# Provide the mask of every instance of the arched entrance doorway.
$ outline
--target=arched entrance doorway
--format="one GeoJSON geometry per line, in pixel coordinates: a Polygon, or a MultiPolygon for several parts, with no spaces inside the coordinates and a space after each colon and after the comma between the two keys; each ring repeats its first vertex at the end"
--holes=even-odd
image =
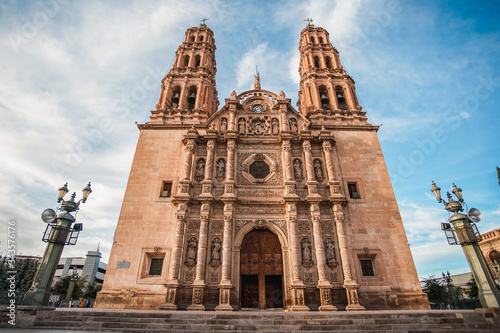
{"type": "Polygon", "coordinates": [[[242,243],[240,261],[241,287],[241,308],[256,308],[260,309],[279,308],[283,308],[283,258],[280,241],[276,235],[268,230],[261,230],[257,229],[250,232],[246,235],[242,243]]]}

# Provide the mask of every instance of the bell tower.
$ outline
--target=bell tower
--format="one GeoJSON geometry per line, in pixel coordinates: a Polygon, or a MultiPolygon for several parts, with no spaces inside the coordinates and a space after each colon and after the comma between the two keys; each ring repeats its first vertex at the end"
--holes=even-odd
{"type": "Polygon", "coordinates": [[[151,117],[151,124],[173,123],[192,124],[204,123],[212,114],[216,112],[219,104],[217,94],[215,79],[216,70],[215,51],[215,43],[212,30],[204,24],[200,24],[200,26],[191,28],[186,31],[184,40],[176,52],[176,59],[171,69],[162,81],[162,87],[159,101],[151,117]]]}
{"type": "Polygon", "coordinates": [[[361,112],[362,108],[359,104],[356,96],[354,80],[350,77],[342,67],[337,49],[330,44],[328,32],[324,28],[316,27],[310,23],[302,30],[299,47],[300,55],[300,65],[299,69],[300,77],[300,84],[298,108],[301,113],[311,119],[324,119],[325,115],[338,121],[342,121],[342,116],[348,116],[362,122],[366,122],[365,112],[361,112]]]}

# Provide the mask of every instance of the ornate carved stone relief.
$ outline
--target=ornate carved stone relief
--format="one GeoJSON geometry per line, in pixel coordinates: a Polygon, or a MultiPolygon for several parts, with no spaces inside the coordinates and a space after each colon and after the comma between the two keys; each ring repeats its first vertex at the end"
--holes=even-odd
{"type": "Polygon", "coordinates": [[[282,197],[283,195],[283,190],[279,189],[239,189],[237,194],[241,197],[253,197],[257,198],[262,197],[282,197]]]}
{"type": "Polygon", "coordinates": [[[299,234],[302,236],[307,236],[311,234],[311,228],[310,221],[308,220],[298,220],[297,222],[299,234]]]}
{"type": "Polygon", "coordinates": [[[184,273],[184,282],[187,283],[192,283],[194,280],[194,271],[187,271],[185,272],[184,273]]]}
{"type": "Polygon", "coordinates": [[[314,274],[311,272],[304,272],[304,283],[307,284],[314,284],[314,274]]]}
{"type": "Polygon", "coordinates": [[[248,185],[255,184],[264,183],[267,185],[281,185],[283,180],[282,169],[279,162],[281,158],[280,153],[265,152],[265,154],[248,152],[237,152],[237,180],[238,184],[248,185]],[[265,163],[268,167],[268,174],[261,178],[252,175],[251,168],[256,162],[259,163],[265,163]]]}
{"type": "Polygon", "coordinates": [[[216,204],[218,205],[212,205],[211,208],[211,214],[216,215],[223,214],[224,205],[216,204]]]}
{"type": "Polygon", "coordinates": [[[237,207],[236,209],[236,213],[239,214],[285,214],[285,209],[283,208],[269,208],[241,207],[237,207]]]}
{"type": "Polygon", "coordinates": [[[330,272],[329,277],[330,282],[333,283],[338,283],[339,281],[338,277],[338,273],[336,272],[330,272]]]}
{"type": "Polygon", "coordinates": [[[198,232],[200,225],[200,220],[189,220],[187,224],[187,232],[191,234],[194,233],[194,234],[198,234],[198,232]]]}
{"type": "Polygon", "coordinates": [[[250,116],[247,122],[248,126],[247,130],[248,134],[261,135],[266,134],[270,134],[271,123],[270,118],[271,117],[265,116],[250,116]]]}
{"type": "Polygon", "coordinates": [[[213,235],[217,235],[222,234],[222,232],[224,224],[223,220],[212,220],[211,223],[211,234],[213,235]]]}
{"type": "Polygon", "coordinates": [[[258,219],[238,220],[239,219],[235,220],[235,234],[237,234],[242,227],[249,223],[257,222],[258,223],[260,228],[265,228],[268,223],[272,223],[279,227],[283,232],[283,233],[287,234],[287,224],[286,220],[266,220],[258,219]]]}
{"type": "Polygon", "coordinates": [[[333,232],[333,227],[331,221],[332,220],[322,220],[320,221],[321,225],[322,234],[332,234],[333,232]]]}
{"type": "Polygon", "coordinates": [[[210,272],[210,273],[209,277],[210,275],[209,282],[212,284],[218,284],[219,282],[219,275],[218,273],[210,272]]]}

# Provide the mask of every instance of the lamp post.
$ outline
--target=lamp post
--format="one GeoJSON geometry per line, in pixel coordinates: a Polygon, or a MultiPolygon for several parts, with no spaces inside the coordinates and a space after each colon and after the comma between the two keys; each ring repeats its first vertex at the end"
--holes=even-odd
{"type": "Polygon", "coordinates": [[[63,305],[64,308],[67,304],[68,305],[71,307],[70,301],[72,297],[72,296],[76,281],[79,277],[79,275],[76,269],[75,269],[72,274],[68,289],[65,301],[63,305]]]}
{"type": "Polygon", "coordinates": [[[449,272],[448,270],[446,275],[443,271],[442,274],[443,278],[446,283],[451,297],[454,304],[455,309],[460,309],[458,299],[454,287],[453,289],[452,280],[449,272]]]}
{"type": "Polygon", "coordinates": [[[459,201],[454,200],[449,192],[447,191],[448,203],[441,198],[440,189],[433,181],[431,190],[434,194],[438,202],[444,204],[445,208],[451,215],[448,220],[449,223],[442,223],[441,227],[445,234],[450,245],[461,245],[478,287],[478,294],[482,307],[500,307],[500,292],[496,287],[493,279],[479,245],[480,235],[475,224],[481,220],[481,214],[479,210],[474,208],[470,209],[466,215],[459,213],[464,210],[465,203],[462,194],[462,190],[453,184],[452,192],[459,201]]]}
{"type": "Polygon", "coordinates": [[[22,303],[24,305],[48,305],[52,281],[64,247],[64,245],[74,245],[82,228],[82,224],[78,223],[72,224],[77,220],[70,213],[78,211],[80,203],[85,203],[88,197],[92,191],[89,183],[83,190],[83,197],[77,202],[75,202],[76,193],[72,194],[70,200],[64,201],[64,196],[68,193],[67,182],[63,187],[59,188],[59,193],[57,202],[62,204],[58,207],[59,215],[53,209],[46,209],[42,214],[42,220],[48,224],[43,239],[48,243],[31,287],[26,294],[22,303]]]}

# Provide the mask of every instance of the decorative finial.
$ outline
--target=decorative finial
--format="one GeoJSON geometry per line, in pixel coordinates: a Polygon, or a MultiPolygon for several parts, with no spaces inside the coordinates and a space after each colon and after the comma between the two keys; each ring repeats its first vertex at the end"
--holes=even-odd
{"type": "Polygon", "coordinates": [[[209,20],[208,18],[204,17],[201,21],[200,19],[201,25],[206,25],[206,21],[209,20]]]}
{"type": "Polygon", "coordinates": [[[312,24],[313,20],[313,19],[308,18],[303,21],[309,22],[308,23],[308,25],[314,25],[312,24]]]}
{"type": "Polygon", "coordinates": [[[261,89],[260,80],[260,76],[256,65],[256,74],[253,76],[255,77],[254,90],[259,90],[261,89]]]}

